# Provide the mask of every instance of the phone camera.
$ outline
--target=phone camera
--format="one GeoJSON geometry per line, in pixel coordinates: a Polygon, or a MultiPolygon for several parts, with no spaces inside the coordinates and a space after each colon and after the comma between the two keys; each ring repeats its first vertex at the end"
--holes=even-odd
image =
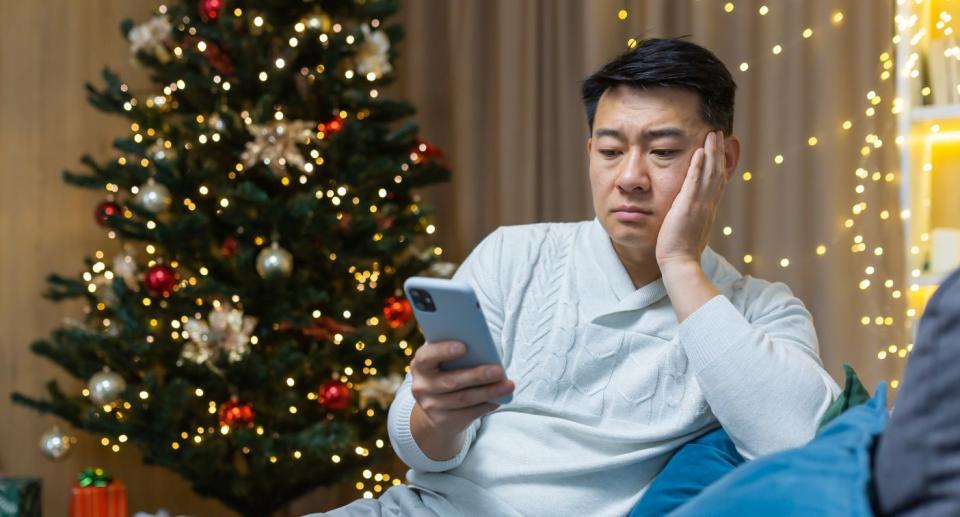
{"type": "Polygon", "coordinates": [[[436,312],[436,307],[430,294],[426,290],[420,289],[411,289],[410,293],[413,299],[413,303],[416,308],[422,311],[429,312],[436,312]]]}

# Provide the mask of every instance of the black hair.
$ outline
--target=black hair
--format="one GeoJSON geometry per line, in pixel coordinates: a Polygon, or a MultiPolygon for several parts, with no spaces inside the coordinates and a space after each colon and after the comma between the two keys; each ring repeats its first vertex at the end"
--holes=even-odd
{"type": "Polygon", "coordinates": [[[582,82],[582,97],[591,134],[598,103],[603,93],[609,88],[624,85],[637,88],[656,87],[673,87],[691,90],[699,96],[701,117],[708,125],[722,130],[728,135],[732,133],[736,84],[727,68],[711,51],[694,43],[678,38],[662,39],[653,38],[640,41],[636,46],[602,67],[582,82]]]}

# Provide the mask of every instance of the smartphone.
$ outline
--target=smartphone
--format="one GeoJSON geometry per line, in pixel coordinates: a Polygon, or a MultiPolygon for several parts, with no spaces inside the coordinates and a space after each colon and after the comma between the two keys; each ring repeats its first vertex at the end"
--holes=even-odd
{"type": "MultiPolygon", "coordinates": [[[[440,364],[441,370],[450,370],[475,367],[484,364],[497,364],[503,366],[501,358],[489,331],[479,303],[473,290],[469,285],[453,280],[423,277],[409,277],[404,284],[404,290],[413,307],[414,314],[427,342],[452,341],[464,342],[467,350],[463,356],[440,364]]],[[[493,400],[498,404],[506,404],[512,400],[512,394],[493,400]]]]}

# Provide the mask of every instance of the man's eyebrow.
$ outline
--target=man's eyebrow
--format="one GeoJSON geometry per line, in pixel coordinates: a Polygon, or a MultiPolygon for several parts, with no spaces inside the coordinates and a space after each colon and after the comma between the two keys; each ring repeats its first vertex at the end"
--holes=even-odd
{"type": "Polygon", "coordinates": [[[600,138],[605,136],[609,136],[615,138],[619,140],[626,140],[626,139],[621,131],[614,129],[602,128],[598,128],[595,132],[596,138],[600,138]]]}
{"type": "MultiPolygon", "coordinates": [[[[661,138],[684,138],[687,134],[682,128],[674,127],[665,127],[661,128],[648,129],[643,132],[643,136],[645,140],[653,140],[661,138]]],[[[606,136],[612,137],[622,141],[627,140],[623,133],[617,129],[603,128],[598,128],[595,132],[596,139],[606,136]]]]}
{"type": "Polygon", "coordinates": [[[682,128],[674,127],[666,127],[664,128],[658,128],[645,130],[643,134],[644,138],[648,140],[652,140],[660,138],[683,138],[686,136],[686,132],[682,128]]]}

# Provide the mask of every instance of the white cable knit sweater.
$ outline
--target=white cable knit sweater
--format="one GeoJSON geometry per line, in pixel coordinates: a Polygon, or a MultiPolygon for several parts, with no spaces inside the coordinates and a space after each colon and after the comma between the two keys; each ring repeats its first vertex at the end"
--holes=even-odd
{"type": "Polygon", "coordinates": [[[840,389],[821,366],[811,315],[785,285],[742,276],[728,262],[708,248],[700,260],[706,274],[721,293],[679,325],[661,279],[636,290],[598,220],[576,223],[540,224],[501,228],[485,239],[466,260],[454,277],[474,287],[509,376],[516,384],[514,400],[470,426],[463,450],[452,460],[437,462],[426,457],[410,434],[409,417],[414,404],[408,375],[391,408],[389,426],[392,447],[411,469],[407,479],[426,507],[441,515],[626,515],[676,447],[721,424],[747,458],[799,445],[813,437],[818,420],[840,389]]]}

